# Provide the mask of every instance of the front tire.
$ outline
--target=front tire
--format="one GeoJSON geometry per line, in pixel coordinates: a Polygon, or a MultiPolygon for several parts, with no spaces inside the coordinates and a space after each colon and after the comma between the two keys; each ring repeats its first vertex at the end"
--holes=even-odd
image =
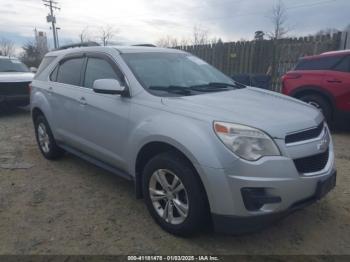
{"type": "Polygon", "coordinates": [[[158,224],[166,231],[172,234],[183,236],[191,235],[197,232],[205,226],[208,222],[209,213],[206,195],[198,176],[193,169],[188,160],[176,153],[172,152],[167,152],[158,155],[151,159],[146,165],[143,171],[143,189],[145,201],[148,209],[151,215],[158,224]]]}
{"type": "Polygon", "coordinates": [[[64,150],[59,147],[56,143],[49,125],[46,119],[43,115],[40,115],[35,119],[34,124],[35,128],[35,132],[37,143],[41,152],[46,159],[53,160],[62,157],[64,153],[64,150]]]}

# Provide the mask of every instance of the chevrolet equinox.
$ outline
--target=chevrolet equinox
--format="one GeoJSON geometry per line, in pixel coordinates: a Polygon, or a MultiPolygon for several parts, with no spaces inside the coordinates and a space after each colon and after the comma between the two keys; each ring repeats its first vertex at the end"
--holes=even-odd
{"type": "Polygon", "coordinates": [[[335,186],[336,176],[332,139],[321,111],[301,101],[279,94],[243,85],[234,81],[202,60],[188,53],[178,50],[139,46],[117,46],[113,47],[82,47],[52,51],[45,56],[43,62],[46,66],[38,72],[31,86],[31,110],[39,149],[46,159],[56,159],[68,152],[132,181],[138,198],[143,198],[152,217],[165,230],[176,235],[188,235],[196,232],[213,223],[215,231],[236,234],[257,230],[288,213],[305,206],[323,197],[335,186]]]}

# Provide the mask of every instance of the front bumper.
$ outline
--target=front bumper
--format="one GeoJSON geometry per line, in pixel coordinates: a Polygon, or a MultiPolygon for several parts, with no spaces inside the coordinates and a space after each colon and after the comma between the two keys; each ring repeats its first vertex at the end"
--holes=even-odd
{"type": "Polygon", "coordinates": [[[24,106],[28,105],[30,101],[30,97],[29,94],[27,95],[0,95],[0,103],[5,103],[9,105],[18,106],[24,106]]]}
{"type": "Polygon", "coordinates": [[[266,214],[253,216],[230,216],[224,215],[212,214],[212,218],[214,226],[215,231],[220,233],[231,234],[241,234],[254,232],[262,229],[272,224],[282,218],[297,210],[307,206],[313,203],[322,198],[331,190],[335,187],[336,181],[336,171],[333,169],[331,175],[325,179],[318,181],[321,182],[327,182],[326,186],[321,187],[322,183],[318,183],[318,185],[313,195],[312,196],[298,201],[292,204],[290,207],[283,211],[278,212],[274,212],[266,214]]]}
{"type": "Polygon", "coordinates": [[[286,145],[284,141],[277,141],[282,152],[282,156],[263,157],[257,161],[251,162],[241,159],[237,160],[228,168],[214,168],[201,165],[196,166],[206,190],[216,231],[222,232],[239,233],[253,231],[279,218],[320,198],[318,191],[320,181],[325,181],[335,177],[335,172],[333,145],[331,138],[325,139],[329,135],[327,127],[327,132],[322,132],[320,137],[301,143],[286,145]],[[304,169],[294,159],[303,159],[304,167],[310,165],[306,170],[313,170],[306,173],[302,173],[304,169]],[[309,160],[309,156],[314,156],[318,154],[324,156],[328,151],[328,158],[309,160]],[[324,147],[324,143],[328,143],[328,147],[324,147]],[[318,164],[324,160],[322,165],[318,164]]]}

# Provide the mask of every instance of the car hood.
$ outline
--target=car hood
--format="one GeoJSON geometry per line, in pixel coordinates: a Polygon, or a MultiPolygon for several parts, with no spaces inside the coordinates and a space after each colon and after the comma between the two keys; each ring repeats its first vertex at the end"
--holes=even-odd
{"type": "Polygon", "coordinates": [[[320,111],[305,103],[290,97],[273,92],[251,87],[246,88],[233,90],[199,95],[171,98],[167,97],[162,99],[163,103],[167,106],[171,107],[173,111],[179,111],[183,114],[202,119],[213,121],[215,120],[241,124],[257,128],[267,132],[271,137],[283,139],[286,134],[316,126],[324,119],[320,111]]]}
{"type": "Polygon", "coordinates": [[[3,82],[29,82],[33,80],[34,74],[30,72],[0,72],[0,83],[3,82]]]}

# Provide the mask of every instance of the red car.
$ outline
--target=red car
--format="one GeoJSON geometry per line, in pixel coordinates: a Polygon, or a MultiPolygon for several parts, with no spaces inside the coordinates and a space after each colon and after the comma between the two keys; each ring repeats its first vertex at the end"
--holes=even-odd
{"type": "Polygon", "coordinates": [[[297,98],[310,104],[316,107],[322,111],[326,119],[330,123],[337,119],[344,119],[343,116],[350,117],[350,50],[323,53],[319,55],[306,57],[301,58],[293,71],[287,72],[282,78],[282,93],[297,98]]]}

